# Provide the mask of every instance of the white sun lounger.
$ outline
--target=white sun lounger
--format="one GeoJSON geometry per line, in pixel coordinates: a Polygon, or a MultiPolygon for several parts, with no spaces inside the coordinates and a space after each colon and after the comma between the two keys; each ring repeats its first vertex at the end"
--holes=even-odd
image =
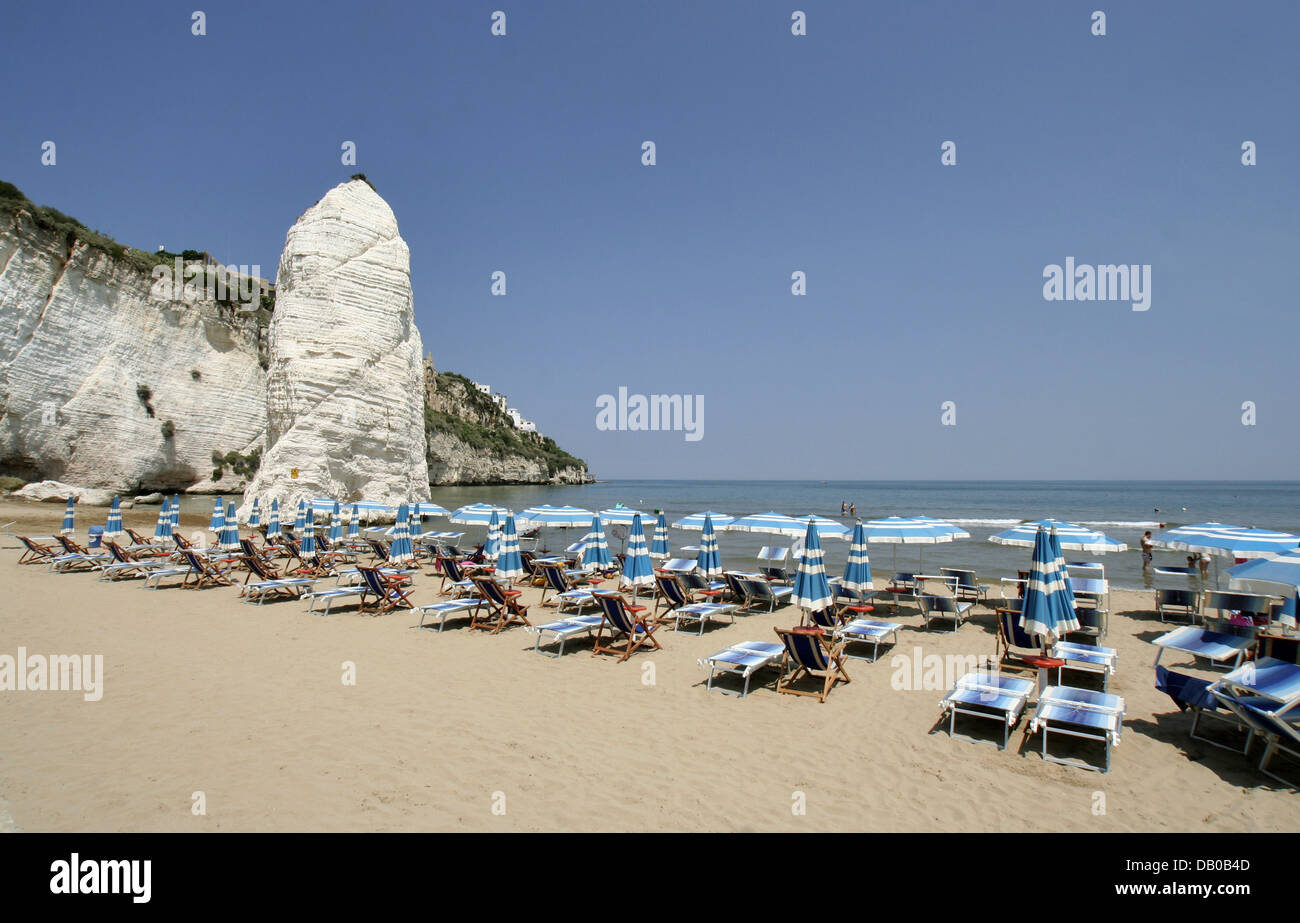
{"type": "Polygon", "coordinates": [[[977,743],[990,743],[1003,750],[1008,747],[1010,730],[1017,723],[1035,686],[1033,681],[995,672],[977,671],[963,675],[941,703],[941,714],[949,718],[949,736],[977,743]],[[998,721],[1003,727],[1003,739],[1001,743],[955,734],[955,719],[958,714],[998,721]]]}
{"type": "Polygon", "coordinates": [[[537,635],[534,651],[555,658],[562,656],[565,642],[580,635],[590,636],[592,632],[598,630],[604,621],[604,615],[577,615],[536,626],[526,626],[525,631],[537,635]],[[558,649],[554,654],[541,649],[543,643],[551,644],[558,642],[558,649]],[[552,636],[548,641],[543,638],[544,633],[552,636]]]}
{"type": "Polygon", "coordinates": [[[1066,641],[1055,642],[1048,653],[1050,657],[1066,661],[1063,667],[1057,667],[1057,682],[1061,684],[1062,670],[1068,669],[1099,674],[1102,678],[1103,691],[1108,690],[1109,677],[1114,673],[1118,654],[1115,649],[1066,641]]]}
{"type": "Polygon", "coordinates": [[[302,594],[300,598],[310,600],[307,612],[314,612],[317,600],[324,600],[325,607],[321,614],[328,615],[333,600],[360,596],[368,592],[368,588],[364,585],[356,586],[334,587],[302,594]]]}
{"type": "Polygon", "coordinates": [[[143,585],[145,589],[159,589],[161,584],[162,579],[173,576],[187,576],[193,572],[193,568],[187,565],[183,566],[168,567],[151,571],[146,577],[143,585]]]}
{"type": "Polygon", "coordinates": [[[1102,772],[1109,772],[1111,747],[1120,743],[1125,706],[1124,698],[1107,693],[1058,685],[1048,687],[1041,694],[1029,729],[1030,733],[1042,732],[1041,754],[1044,760],[1094,770],[1099,768],[1082,760],[1050,756],[1047,751],[1049,733],[1053,732],[1084,739],[1100,741],[1105,744],[1105,758],[1102,772]]]}
{"type": "Polygon", "coordinates": [[[245,602],[250,603],[256,598],[257,604],[261,606],[268,594],[274,594],[283,590],[290,590],[294,598],[300,598],[304,591],[314,586],[315,580],[308,578],[282,578],[243,585],[242,590],[245,602]]]}
{"type": "Polygon", "coordinates": [[[476,596],[466,597],[419,606],[420,620],[418,627],[424,627],[425,618],[431,616],[438,616],[438,630],[439,634],[444,630],[446,620],[449,616],[470,615],[480,604],[480,599],[476,596]]]}
{"type": "MultiPolygon", "coordinates": [[[[896,632],[902,627],[900,623],[864,618],[859,618],[834,630],[835,640],[843,640],[849,643],[869,643],[873,645],[873,653],[868,662],[873,662],[878,659],[880,642],[888,638],[893,645],[897,643],[896,632]]],[[[847,644],[845,656],[854,659],[869,660],[864,656],[847,654],[847,644]]]]}
{"type": "Polygon", "coordinates": [[[718,691],[743,697],[747,694],[752,674],[765,667],[780,669],[785,648],[783,644],[763,642],[747,641],[735,644],[698,662],[709,669],[709,674],[706,684],[706,690],[712,690],[712,683],[717,672],[724,672],[738,674],[743,678],[744,684],[741,692],[735,693],[719,687],[718,691]]]}
{"type": "Polygon", "coordinates": [[[702,635],[706,621],[715,617],[727,616],[733,625],[735,621],[735,605],[728,603],[721,604],[705,603],[696,603],[683,606],[671,611],[675,618],[673,630],[678,631],[683,620],[698,622],[698,630],[697,634],[702,635]]]}

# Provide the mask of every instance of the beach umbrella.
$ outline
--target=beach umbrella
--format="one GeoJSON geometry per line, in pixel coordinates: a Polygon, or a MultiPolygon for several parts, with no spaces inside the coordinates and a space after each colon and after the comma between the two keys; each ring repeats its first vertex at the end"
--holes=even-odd
{"type": "Polygon", "coordinates": [[[592,528],[584,540],[584,547],[580,563],[584,568],[593,567],[608,567],[612,562],[612,557],[605,536],[601,517],[597,514],[594,518],[592,528]]]}
{"type": "Polygon", "coordinates": [[[171,518],[171,507],[170,500],[165,497],[159,514],[153,538],[164,539],[170,538],[172,533],[171,518]]]}
{"type": "Polygon", "coordinates": [[[488,525],[493,514],[503,517],[509,515],[510,511],[504,508],[482,503],[475,503],[458,508],[450,515],[450,522],[465,525],[488,525]]]}
{"type": "Polygon", "coordinates": [[[1055,565],[1058,571],[1065,580],[1064,590],[1069,608],[1072,612],[1076,611],[1077,603],[1070,581],[1070,574],[1059,537],[1055,528],[1049,528],[1049,541],[1055,565]]]}
{"type": "Polygon", "coordinates": [[[179,510],[180,508],[179,495],[173,495],[171,513],[171,531],[173,534],[179,532],[179,510]]]}
{"type": "Polygon", "coordinates": [[[219,534],[225,525],[225,513],[223,504],[221,498],[217,497],[214,502],[214,507],[210,519],[209,530],[219,534]]]}
{"type": "Polygon", "coordinates": [[[67,535],[75,533],[75,510],[76,498],[73,496],[68,496],[61,530],[61,534],[67,535]]]}
{"type": "Polygon", "coordinates": [[[413,542],[417,540],[423,533],[421,514],[416,503],[411,501],[408,519],[408,523],[411,537],[413,542]]]}
{"type": "Polygon", "coordinates": [[[697,554],[697,566],[700,574],[706,577],[720,576],[723,571],[720,560],[720,555],[713,522],[709,514],[705,514],[705,518],[703,522],[700,548],[697,554]]]}
{"type": "Polygon", "coordinates": [[[224,524],[219,534],[219,545],[226,550],[238,550],[240,546],[237,518],[233,501],[228,504],[228,509],[224,518],[224,524]]]}
{"type": "Polygon", "coordinates": [[[390,548],[388,561],[393,564],[401,564],[414,561],[414,552],[409,533],[409,512],[406,504],[401,504],[398,509],[395,532],[390,548]]]}
{"type": "Polygon", "coordinates": [[[753,514],[736,519],[725,527],[727,531],[773,534],[794,537],[805,535],[807,523],[774,511],[769,513],[753,514]]]}
{"type": "Polygon", "coordinates": [[[801,526],[806,527],[809,522],[813,525],[821,539],[834,538],[848,540],[851,531],[843,524],[828,518],[809,514],[798,518],[801,526]]]}
{"type": "Polygon", "coordinates": [[[114,496],[108,514],[105,527],[101,537],[106,540],[112,540],[124,534],[120,506],[120,496],[114,496]]]}
{"type": "Polygon", "coordinates": [[[662,558],[671,558],[671,553],[668,538],[668,528],[665,515],[661,512],[657,518],[654,534],[649,554],[653,557],[662,558]]]}
{"type": "Polygon", "coordinates": [[[651,559],[647,548],[641,515],[638,513],[633,516],[626,555],[620,579],[620,586],[629,586],[634,588],[634,597],[639,594],[639,588],[654,586],[655,580],[651,559]]]}
{"type": "Polygon", "coordinates": [[[712,528],[727,528],[735,521],[735,517],[712,511],[706,511],[687,516],[674,522],[671,527],[685,530],[702,531],[707,523],[712,528]]]}
{"type": "Polygon", "coordinates": [[[353,503],[349,509],[349,513],[346,532],[346,538],[350,540],[359,539],[360,525],[360,514],[357,504],[353,503]]]}
{"type": "Polygon", "coordinates": [[[340,504],[336,501],[332,509],[328,534],[328,539],[332,546],[342,541],[343,533],[340,504]]]}
{"type": "Polygon", "coordinates": [[[294,528],[294,534],[300,537],[309,531],[307,528],[307,506],[305,500],[300,499],[297,510],[294,528]]]}
{"type": "Polygon", "coordinates": [[[595,515],[590,511],[571,506],[562,506],[542,505],[525,509],[517,518],[517,523],[526,528],[550,526],[557,529],[590,528],[595,515]]]}
{"type": "Polygon", "coordinates": [[[507,514],[500,538],[500,551],[496,560],[495,577],[510,579],[524,575],[523,563],[520,552],[517,529],[513,515],[507,514]]]}
{"type": "Polygon", "coordinates": [[[1151,539],[1154,547],[1246,559],[1266,558],[1300,546],[1300,536],[1288,533],[1216,523],[1202,523],[1183,526],[1165,532],[1151,539]]]}
{"type": "Polygon", "coordinates": [[[450,511],[438,504],[426,501],[414,504],[414,508],[418,516],[450,516],[450,511]]]}
{"type": "Polygon", "coordinates": [[[259,499],[255,496],[248,520],[248,524],[251,529],[257,529],[261,524],[261,519],[259,499]]]}
{"type": "Polygon", "coordinates": [[[317,543],[314,529],[306,526],[305,519],[305,511],[300,505],[299,514],[299,521],[303,521],[303,527],[299,529],[295,528],[295,534],[299,541],[300,555],[304,560],[317,553],[317,543]]]}
{"type": "Polygon", "coordinates": [[[501,520],[498,512],[494,509],[488,522],[487,533],[482,552],[485,559],[494,561],[499,557],[502,539],[502,533],[501,520]]]}
{"type": "Polygon", "coordinates": [[[1090,552],[1096,554],[1126,551],[1128,546],[1124,543],[1108,537],[1099,531],[1088,529],[1070,522],[1049,519],[1026,521],[988,537],[990,542],[1004,545],[1033,548],[1039,526],[1055,531],[1061,548],[1065,550],[1090,552]]]}
{"type": "MultiPolygon", "coordinates": [[[[970,534],[949,523],[925,517],[914,517],[908,518],[893,516],[880,519],[873,519],[862,524],[869,543],[876,543],[929,545],[952,542],[955,538],[968,538],[970,534]]],[[[893,553],[895,571],[897,571],[896,546],[893,553]]],[[[919,558],[919,566],[923,568],[923,552],[919,558]]]]}
{"type": "Polygon", "coordinates": [[[637,516],[644,517],[648,515],[637,510],[626,507],[621,506],[600,511],[599,515],[604,523],[611,524],[624,524],[630,526],[637,516]]]}
{"type": "Polygon", "coordinates": [[[845,588],[860,592],[872,589],[873,581],[870,567],[866,535],[862,522],[858,521],[855,525],[850,542],[848,557],[843,577],[842,584],[845,588]]]}
{"type": "Polygon", "coordinates": [[[821,544],[820,533],[813,521],[807,524],[803,544],[803,551],[796,576],[791,602],[795,605],[811,612],[826,609],[832,604],[831,592],[825,569],[821,544]]]}
{"type": "Polygon", "coordinates": [[[278,498],[273,498],[270,509],[268,525],[266,536],[268,540],[281,535],[281,529],[278,498]]]}
{"type": "Polygon", "coordinates": [[[1281,596],[1287,601],[1278,619],[1293,630],[1297,627],[1297,609],[1300,605],[1300,548],[1295,548],[1269,558],[1251,560],[1228,569],[1229,589],[1236,591],[1281,596]]]}
{"type": "Polygon", "coordinates": [[[1033,550],[1030,577],[1025,587],[1020,624],[1029,634],[1042,636],[1048,645],[1079,628],[1066,573],[1058,565],[1048,529],[1040,527],[1033,550]]]}

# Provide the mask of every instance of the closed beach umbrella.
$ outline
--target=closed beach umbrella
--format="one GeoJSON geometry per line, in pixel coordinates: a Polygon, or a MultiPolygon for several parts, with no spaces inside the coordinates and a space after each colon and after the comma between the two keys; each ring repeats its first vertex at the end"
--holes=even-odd
{"type": "Polygon", "coordinates": [[[1216,523],[1201,523],[1176,528],[1160,534],[1151,541],[1156,548],[1204,553],[1220,556],[1248,558],[1267,558],[1300,545],[1300,536],[1288,533],[1216,523]]]}
{"type": "Polygon", "coordinates": [[[225,522],[225,511],[220,497],[215,499],[213,511],[210,518],[209,530],[219,534],[224,526],[225,522]]]}
{"type": "Polygon", "coordinates": [[[300,499],[297,510],[294,528],[295,535],[301,537],[308,531],[307,526],[307,506],[305,500],[300,499]]]}
{"type": "Polygon", "coordinates": [[[331,512],[331,516],[328,534],[328,538],[332,546],[342,541],[343,537],[343,530],[340,504],[336,501],[331,512]]]}
{"type": "Polygon", "coordinates": [[[259,499],[255,496],[248,520],[248,524],[251,529],[257,529],[261,524],[261,517],[259,499]]]}
{"type": "Polygon", "coordinates": [[[103,539],[108,540],[115,539],[124,534],[120,506],[120,496],[114,496],[111,504],[103,534],[103,539]]]}
{"type": "Polygon", "coordinates": [[[702,531],[707,523],[711,529],[726,528],[735,522],[735,517],[712,511],[706,511],[687,516],[674,522],[671,527],[685,530],[702,531]]]}
{"type": "Polygon", "coordinates": [[[353,503],[350,507],[346,531],[346,538],[350,540],[355,539],[359,539],[360,525],[360,513],[357,504],[353,503]]]}
{"type": "Polygon", "coordinates": [[[170,500],[165,497],[159,514],[153,538],[164,539],[170,538],[172,533],[171,518],[171,507],[170,500]]]}
{"type": "Polygon", "coordinates": [[[646,542],[641,516],[638,512],[633,518],[631,526],[625,559],[619,585],[634,587],[634,596],[639,594],[639,588],[653,586],[656,580],[646,542]]]}
{"type": "Polygon", "coordinates": [[[1049,645],[1079,627],[1070,592],[1066,573],[1059,569],[1048,529],[1040,527],[1033,550],[1030,577],[1025,587],[1020,624],[1029,634],[1042,636],[1049,645]]]}
{"type": "Polygon", "coordinates": [[[228,509],[224,518],[224,524],[219,537],[219,543],[224,550],[239,550],[240,542],[235,506],[233,501],[228,504],[228,509]]]}
{"type": "Polygon", "coordinates": [[[408,522],[410,534],[413,542],[423,534],[421,518],[421,515],[418,509],[418,505],[413,502],[409,504],[409,511],[408,522]]]}
{"type": "Polygon", "coordinates": [[[736,519],[725,527],[728,531],[764,533],[794,537],[804,535],[806,531],[806,522],[775,512],[753,514],[736,519]]]}
{"type": "Polygon", "coordinates": [[[585,538],[581,564],[584,568],[591,567],[608,567],[612,562],[612,557],[606,540],[602,521],[600,515],[595,515],[591,530],[585,538]]]}
{"type": "Polygon", "coordinates": [[[487,534],[482,552],[486,560],[494,561],[499,557],[502,539],[501,519],[497,511],[493,510],[488,523],[487,534]]]}
{"type": "Polygon", "coordinates": [[[1032,548],[1035,544],[1038,528],[1055,529],[1061,548],[1065,550],[1090,552],[1096,554],[1126,551],[1128,546],[1097,531],[1068,522],[1051,519],[1026,521],[988,537],[990,542],[1011,546],[1032,548]]]}
{"type": "Polygon", "coordinates": [[[409,512],[406,504],[401,504],[398,509],[395,531],[389,554],[389,562],[393,564],[401,564],[414,561],[414,552],[409,533],[409,512]]]}
{"type": "Polygon", "coordinates": [[[1072,612],[1076,611],[1077,604],[1070,581],[1070,576],[1066,560],[1065,560],[1060,540],[1055,528],[1049,528],[1049,542],[1057,571],[1065,579],[1065,591],[1067,602],[1072,612]]]}
{"type": "Polygon", "coordinates": [[[866,536],[862,522],[858,521],[855,525],[850,543],[848,557],[842,581],[842,586],[855,591],[865,591],[872,588],[873,580],[870,567],[866,536]]]}
{"type": "Polygon", "coordinates": [[[305,559],[317,553],[317,543],[314,529],[307,527],[305,520],[305,512],[300,506],[300,519],[303,523],[302,530],[294,529],[300,543],[300,551],[301,557],[305,559]]]}
{"type": "Polygon", "coordinates": [[[720,576],[723,570],[720,560],[720,555],[713,522],[709,514],[705,514],[702,529],[701,543],[697,556],[697,566],[700,573],[706,577],[720,576]]]}
{"type": "Polygon", "coordinates": [[[1227,571],[1230,589],[1235,591],[1281,596],[1287,601],[1278,620],[1293,629],[1297,628],[1297,607],[1300,602],[1300,548],[1295,548],[1269,558],[1251,560],[1233,567],[1227,571]]]}
{"type": "Polygon", "coordinates": [[[660,513],[657,519],[653,538],[649,553],[652,557],[663,558],[670,558],[671,554],[668,537],[668,528],[665,514],[660,513]]]}
{"type": "Polygon", "coordinates": [[[524,575],[523,564],[519,546],[518,533],[513,515],[508,514],[505,519],[500,544],[500,551],[496,561],[495,576],[507,579],[515,578],[524,575]]]}
{"type": "Polygon", "coordinates": [[[179,495],[173,495],[171,513],[171,531],[173,535],[179,532],[179,512],[180,506],[179,495]]]}
{"type": "Polygon", "coordinates": [[[268,540],[281,535],[281,528],[278,498],[273,498],[270,509],[268,527],[266,535],[268,540]]]}
{"type": "Polygon", "coordinates": [[[820,611],[830,606],[832,602],[830,587],[825,570],[820,533],[813,522],[809,522],[806,527],[803,551],[796,576],[791,600],[794,605],[809,611],[820,611]]]}
{"type": "Polygon", "coordinates": [[[61,534],[67,535],[75,533],[75,510],[76,498],[73,496],[68,496],[61,530],[61,534]]]}

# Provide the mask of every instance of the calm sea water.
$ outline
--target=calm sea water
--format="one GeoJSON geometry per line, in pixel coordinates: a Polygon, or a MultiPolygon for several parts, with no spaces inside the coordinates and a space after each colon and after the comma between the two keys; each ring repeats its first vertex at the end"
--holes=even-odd
{"type": "MultiPolygon", "coordinates": [[[[925,515],[948,520],[968,530],[972,538],[934,546],[871,545],[873,574],[886,578],[894,571],[895,553],[898,569],[914,569],[923,559],[926,571],[945,566],[971,567],[985,580],[1012,575],[1029,564],[1030,550],[992,544],[987,537],[1023,519],[1057,518],[1093,527],[1131,546],[1128,552],[1095,557],[1067,551],[1070,560],[1100,560],[1115,587],[1144,587],[1138,543],[1143,531],[1193,522],[1214,521],[1300,533],[1300,482],[1137,482],[779,481],[733,481],[627,480],[568,487],[522,486],[435,488],[430,499],[450,509],[472,502],[489,502],[515,510],[544,503],[602,510],[620,503],[643,511],[664,510],[670,522],[687,514],[710,509],[736,516],[772,510],[795,516],[812,513],[852,524],[852,517],[840,517],[841,500],[856,504],[858,518],[925,515]]],[[[718,538],[724,566],[751,567],[761,545],[789,543],[790,539],[756,534],[720,532],[718,538]]],[[[824,542],[829,572],[843,571],[847,542],[824,542]]],[[[669,529],[672,548],[698,543],[699,533],[669,529]]],[[[1175,552],[1156,552],[1156,563],[1183,564],[1186,556],[1175,552]]],[[[186,497],[183,510],[209,509],[212,499],[186,497]]],[[[482,528],[446,526],[467,532],[463,543],[482,540],[482,528]]],[[[551,530],[543,536],[553,548],[567,543],[564,534],[551,530]]],[[[430,519],[428,528],[435,528],[446,519],[430,519]]],[[[610,542],[616,552],[621,544],[615,539],[610,542]]],[[[567,540],[581,538],[576,531],[567,540]]]]}

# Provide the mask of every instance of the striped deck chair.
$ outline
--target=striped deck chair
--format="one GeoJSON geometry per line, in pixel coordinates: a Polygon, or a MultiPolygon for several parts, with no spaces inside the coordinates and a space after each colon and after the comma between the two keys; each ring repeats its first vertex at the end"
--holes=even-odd
{"type": "Polygon", "coordinates": [[[692,601],[698,596],[702,596],[711,601],[722,595],[726,591],[727,583],[720,581],[709,581],[696,571],[688,571],[675,574],[682,585],[692,597],[692,601]]]}
{"type": "Polygon", "coordinates": [[[780,676],[776,687],[778,692],[815,697],[823,704],[836,682],[851,682],[843,664],[843,650],[846,642],[833,643],[827,640],[823,632],[804,629],[790,629],[774,628],[776,633],[785,647],[780,676]],[[824,680],[821,691],[808,691],[791,688],[792,684],[806,677],[811,677],[824,680]]]}
{"type": "Polygon", "coordinates": [[[104,544],[114,560],[101,566],[99,580],[116,580],[124,578],[147,577],[151,571],[170,566],[170,562],[152,556],[144,558],[124,548],[118,543],[112,540],[106,540],[104,544]]]}
{"type": "Polygon", "coordinates": [[[843,616],[843,610],[838,611],[828,608],[808,613],[811,625],[830,633],[833,641],[844,641],[844,658],[874,662],[879,658],[879,645],[887,639],[891,645],[897,645],[897,633],[902,624],[867,617],[848,619],[843,616]],[[856,643],[871,644],[874,652],[870,658],[847,653],[848,645],[856,643]]]}
{"type": "Polygon", "coordinates": [[[534,650],[539,653],[557,658],[563,655],[564,646],[567,641],[580,635],[589,636],[600,628],[604,621],[603,615],[590,614],[571,616],[541,625],[525,627],[525,631],[537,635],[534,650]],[[551,653],[542,649],[544,644],[558,644],[557,652],[551,653]],[[549,640],[545,639],[546,634],[550,636],[549,640]]]}
{"type": "Polygon", "coordinates": [[[401,577],[384,573],[375,567],[359,566],[357,569],[362,578],[365,591],[360,598],[360,609],[362,613],[376,615],[383,614],[401,609],[413,609],[414,605],[410,599],[412,590],[403,588],[401,577]]]}
{"type": "Polygon", "coordinates": [[[657,650],[663,650],[654,634],[658,626],[650,623],[644,616],[646,607],[629,604],[621,594],[607,591],[598,591],[594,595],[602,610],[603,618],[593,649],[593,656],[603,653],[620,654],[618,662],[626,661],[632,654],[648,643],[657,650]],[[614,646],[620,639],[623,643],[622,647],[614,646]],[[609,637],[605,638],[607,629],[609,637]]]}
{"type": "Polygon", "coordinates": [[[693,602],[676,577],[670,574],[656,573],[655,578],[656,585],[654,614],[658,618],[661,609],[665,610],[662,620],[673,617],[674,610],[693,602]]]}
{"type": "Polygon", "coordinates": [[[54,538],[64,548],[64,553],[50,560],[51,570],[62,573],[91,570],[97,569],[112,560],[111,555],[105,553],[95,554],[67,536],[58,535],[54,538]]]}
{"type": "Polygon", "coordinates": [[[59,556],[60,552],[56,551],[52,546],[36,541],[26,536],[15,536],[23,546],[24,550],[17,562],[21,565],[27,564],[48,563],[54,558],[59,556]]]}
{"type": "Polygon", "coordinates": [[[441,574],[441,581],[438,591],[439,595],[458,598],[476,594],[475,584],[464,573],[455,559],[439,553],[435,559],[438,568],[441,574]]]}
{"type": "Polygon", "coordinates": [[[540,568],[546,581],[541,600],[542,606],[555,606],[558,612],[563,612],[570,607],[580,614],[586,605],[600,606],[590,590],[578,587],[574,579],[575,572],[565,570],[563,564],[541,564],[540,568]],[[546,597],[547,592],[554,592],[549,602],[546,597]]]}
{"type": "Polygon", "coordinates": [[[470,628],[487,630],[492,634],[496,634],[509,625],[517,623],[527,627],[532,625],[527,618],[527,607],[520,606],[518,599],[522,591],[503,589],[493,577],[476,575],[471,579],[478,591],[480,599],[471,621],[470,628]],[[481,617],[485,606],[487,610],[486,617],[481,617]]]}
{"type": "Polygon", "coordinates": [[[281,596],[293,599],[297,599],[314,586],[315,580],[304,577],[286,577],[277,572],[269,562],[259,556],[246,556],[242,562],[249,572],[239,595],[249,603],[256,599],[260,606],[267,596],[281,596]],[[249,582],[253,576],[260,577],[259,582],[253,583],[249,582]]]}
{"type": "Polygon", "coordinates": [[[793,586],[775,585],[769,583],[763,579],[743,579],[741,582],[745,596],[744,609],[748,610],[757,606],[766,605],[768,612],[773,612],[778,605],[784,605],[791,597],[794,591],[793,586]]]}
{"type": "Polygon", "coordinates": [[[182,584],[182,588],[199,589],[211,586],[235,586],[234,581],[230,578],[229,573],[233,566],[233,562],[218,562],[207,559],[194,550],[185,550],[181,552],[182,558],[191,568],[182,584]]]}

